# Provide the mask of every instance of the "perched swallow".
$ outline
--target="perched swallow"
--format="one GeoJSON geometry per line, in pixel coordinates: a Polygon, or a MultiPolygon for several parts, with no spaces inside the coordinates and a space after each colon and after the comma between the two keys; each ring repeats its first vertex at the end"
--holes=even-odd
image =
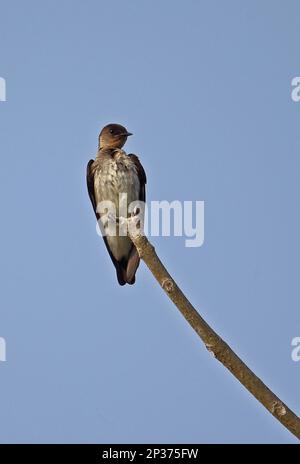
{"type": "MultiPolygon", "coordinates": [[[[126,194],[127,208],[130,203],[137,201],[145,202],[145,194],[146,174],[137,156],[133,154],[128,155],[122,149],[129,135],[133,135],[127,131],[126,128],[118,124],[109,124],[102,129],[99,136],[98,152],[95,160],[90,160],[87,166],[87,184],[89,196],[98,222],[101,229],[101,214],[97,208],[100,202],[109,201],[115,205],[116,215],[117,223],[119,219],[119,201],[120,195],[126,194]]],[[[102,234],[108,252],[116,269],[118,281],[120,285],[131,284],[135,284],[135,275],[140,261],[138,253],[128,235],[122,236],[118,234],[113,236],[102,234]]]]}

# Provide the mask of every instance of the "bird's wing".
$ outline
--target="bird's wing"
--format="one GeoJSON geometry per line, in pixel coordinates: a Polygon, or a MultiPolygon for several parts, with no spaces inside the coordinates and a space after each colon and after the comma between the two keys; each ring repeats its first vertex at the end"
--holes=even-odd
{"type": "Polygon", "coordinates": [[[124,285],[126,282],[123,277],[123,272],[121,267],[118,261],[114,257],[112,253],[108,244],[107,239],[104,233],[102,224],[99,213],[97,211],[97,206],[95,197],[94,186],[94,175],[92,167],[94,160],[90,160],[87,165],[87,185],[89,197],[91,201],[96,218],[99,226],[101,230],[103,239],[107,250],[114,265],[116,269],[118,281],[120,285],[124,285]]]}
{"type": "Polygon", "coordinates": [[[94,175],[91,168],[94,162],[93,158],[88,162],[87,167],[86,178],[89,197],[93,207],[93,209],[97,219],[98,220],[100,216],[97,212],[97,207],[95,198],[94,187],[94,175]]]}
{"type": "MultiPolygon", "coordinates": [[[[137,251],[134,245],[133,245],[131,250],[129,256],[126,269],[126,277],[127,283],[132,284],[135,282],[135,274],[137,269],[139,265],[140,259],[137,251]]],[[[146,200],[146,188],[145,188],[147,180],[145,171],[137,156],[133,154],[129,154],[130,159],[132,160],[136,167],[137,173],[139,179],[140,185],[139,200],[145,202],[146,200]]]]}
{"type": "Polygon", "coordinates": [[[146,175],[146,174],[142,165],[139,160],[138,156],[137,156],[133,154],[128,155],[133,162],[135,164],[140,184],[140,191],[139,200],[145,202],[146,200],[146,196],[145,187],[147,182],[146,175]]]}

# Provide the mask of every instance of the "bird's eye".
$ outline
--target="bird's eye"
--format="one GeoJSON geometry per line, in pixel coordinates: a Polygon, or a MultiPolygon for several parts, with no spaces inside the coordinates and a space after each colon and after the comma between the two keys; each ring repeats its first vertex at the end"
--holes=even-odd
{"type": "Polygon", "coordinates": [[[109,132],[112,134],[114,133],[114,130],[112,129],[111,128],[109,132]]]}

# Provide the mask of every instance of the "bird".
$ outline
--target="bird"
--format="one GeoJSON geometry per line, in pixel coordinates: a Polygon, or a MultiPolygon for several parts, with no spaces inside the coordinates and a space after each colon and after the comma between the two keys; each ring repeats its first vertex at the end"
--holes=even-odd
{"type": "MultiPolygon", "coordinates": [[[[101,130],[98,139],[98,151],[96,157],[87,163],[87,185],[89,197],[97,220],[100,227],[106,248],[115,267],[118,283],[122,286],[126,284],[131,285],[135,283],[135,276],[140,260],[137,250],[129,236],[119,234],[119,226],[120,198],[125,192],[126,211],[130,203],[137,201],[144,205],[146,200],[146,175],[143,167],[137,155],[127,154],[122,148],[126,142],[128,137],[132,135],[122,124],[110,123],[101,130]],[[103,211],[99,210],[99,203],[112,202],[115,207],[115,216],[110,223],[115,221],[117,234],[104,233],[108,230],[108,221],[103,221],[103,211]]],[[[134,210],[143,215],[143,208],[138,208],[134,210]]],[[[130,216],[126,214],[126,219],[130,216]]]]}

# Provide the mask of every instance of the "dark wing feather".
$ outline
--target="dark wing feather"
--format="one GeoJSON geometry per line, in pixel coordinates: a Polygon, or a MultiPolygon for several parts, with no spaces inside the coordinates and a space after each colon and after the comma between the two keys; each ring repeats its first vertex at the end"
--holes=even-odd
{"type": "Polygon", "coordinates": [[[146,202],[146,197],[145,186],[147,182],[146,174],[142,165],[139,160],[138,156],[137,156],[133,154],[129,154],[130,158],[134,163],[136,167],[138,176],[140,183],[140,187],[141,185],[139,200],[146,202]]]}
{"type": "Polygon", "coordinates": [[[92,159],[88,162],[87,166],[87,170],[86,175],[88,192],[90,200],[92,204],[94,212],[98,221],[99,218],[99,215],[96,210],[96,202],[94,192],[94,176],[91,168],[94,162],[94,160],[92,159]]]}
{"type": "Polygon", "coordinates": [[[87,165],[87,184],[88,192],[98,224],[101,230],[105,245],[107,250],[114,265],[116,269],[118,281],[120,285],[125,285],[126,281],[124,280],[123,275],[122,269],[118,261],[114,257],[110,249],[106,238],[103,233],[102,224],[99,220],[100,216],[97,212],[97,208],[94,191],[94,175],[91,168],[95,160],[90,160],[87,165]]]}
{"type": "MultiPolygon", "coordinates": [[[[135,274],[139,265],[140,259],[137,251],[134,245],[133,245],[130,253],[126,269],[126,279],[127,283],[131,284],[135,284],[135,274]]],[[[136,167],[140,185],[139,200],[145,202],[146,200],[146,195],[145,186],[147,181],[146,176],[144,169],[137,156],[133,154],[128,155],[135,165],[136,167]]]]}

